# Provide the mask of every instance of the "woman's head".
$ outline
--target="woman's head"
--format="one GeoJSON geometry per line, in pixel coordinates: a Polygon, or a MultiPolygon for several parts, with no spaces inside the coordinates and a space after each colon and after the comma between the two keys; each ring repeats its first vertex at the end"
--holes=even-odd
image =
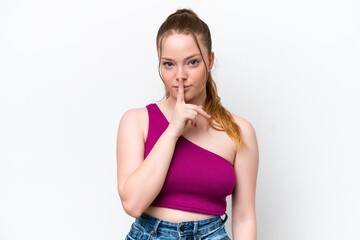
{"type": "Polygon", "coordinates": [[[179,78],[185,79],[183,82],[186,87],[188,81],[188,85],[196,85],[195,87],[191,86],[188,90],[188,97],[194,99],[194,97],[201,99],[200,103],[203,104],[203,108],[211,117],[207,119],[208,125],[217,130],[226,132],[236,143],[237,148],[243,144],[247,145],[242,139],[240,127],[236,124],[231,113],[224,108],[217,93],[217,88],[210,71],[213,65],[214,57],[212,50],[212,43],[210,31],[207,25],[191,9],[178,9],[176,12],[169,15],[158,31],[156,42],[159,60],[159,74],[165,85],[165,98],[170,98],[170,93],[168,89],[172,90],[174,96],[177,94],[173,87],[176,85],[179,78]],[[186,57],[194,53],[200,53],[201,61],[199,62],[199,56],[188,59],[186,57]],[[171,68],[174,63],[178,65],[176,71],[171,68]],[[214,125],[213,119],[219,124],[214,125]],[[163,62],[163,57],[172,59],[166,59],[163,62]],[[172,55],[170,57],[164,55],[172,55]]]}
{"type": "Polygon", "coordinates": [[[180,84],[180,78],[184,87],[185,93],[184,97],[186,102],[198,105],[203,105],[206,98],[206,83],[213,64],[213,54],[208,56],[206,48],[200,41],[200,50],[198,47],[193,38],[190,34],[179,34],[175,33],[162,38],[160,65],[160,70],[162,79],[166,89],[173,98],[173,102],[177,98],[178,88],[180,84]],[[203,61],[201,52],[205,52],[203,61]]]}
{"type": "MultiPolygon", "coordinates": [[[[175,77],[179,77],[182,73],[185,78],[190,74],[188,84],[184,78],[184,85],[196,85],[195,87],[199,88],[201,83],[199,78],[203,78],[203,83],[204,93],[197,91],[198,94],[206,94],[206,90],[205,86],[209,79],[210,75],[210,71],[213,65],[214,57],[211,47],[212,45],[210,31],[206,23],[204,23],[191,9],[180,9],[169,16],[161,26],[158,31],[156,42],[159,60],[159,74],[165,85],[166,95],[167,99],[170,95],[169,90],[172,91],[172,87],[178,85],[175,81],[175,77]],[[175,63],[171,61],[167,62],[165,58],[169,58],[176,62],[176,66],[182,66],[184,67],[175,69],[175,63]],[[200,54],[193,58],[187,59],[185,58],[194,54],[200,54]],[[192,61],[190,64],[182,60],[192,61]]],[[[194,93],[195,89],[190,89],[194,93]]]]}

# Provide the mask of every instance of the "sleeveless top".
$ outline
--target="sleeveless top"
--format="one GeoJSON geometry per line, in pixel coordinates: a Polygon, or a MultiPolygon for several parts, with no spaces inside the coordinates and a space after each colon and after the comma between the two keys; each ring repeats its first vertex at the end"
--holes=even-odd
{"type": "MultiPolygon", "coordinates": [[[[226,197],[231,194],[235,186],[236,180],[233,165],[226,159],[210,151],[199,146],[180,135],[176,143],[173,155],[164,184],[158,195],[150,205],[188,211],[205,214],[222,216],[226,211],[226,197]]],[[[156,103],[152,103],[146,106],[149,118],[148,133],[145,145],[145,152],[144,159],[145,159],[159,138],[169,125],[168,121],[156,103]]]]}

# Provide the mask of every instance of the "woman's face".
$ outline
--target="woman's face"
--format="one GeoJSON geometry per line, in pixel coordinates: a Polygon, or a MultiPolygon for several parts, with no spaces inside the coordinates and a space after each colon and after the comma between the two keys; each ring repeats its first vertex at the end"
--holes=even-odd
{"type": "Polygon", "coordinates": [[[207,70],[205,64],[206,64],[210,72],[213,64],[214,55],[212,52],[210,57],[206,48],[198,37],[198,41],[205,60],[204,64],[199,50],[196,43],[191,34],[186,35],[184,34],[174,34],[164,37],[162,44],[162,55],[160,61],[160,68],[164,83],[167,89],[170,93],[170,97],[173,96],[176,100],[179,83],[179,79],[183,79],[185,101],[188,102],[200,103],[205,101],[206,93],[206,82],[207,70]]]}

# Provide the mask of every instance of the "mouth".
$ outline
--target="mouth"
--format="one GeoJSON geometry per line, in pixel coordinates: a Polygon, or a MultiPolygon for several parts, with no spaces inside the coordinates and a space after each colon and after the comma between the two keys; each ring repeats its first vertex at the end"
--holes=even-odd
{"type": "MultiPolygon", "coordinates": [[[[189,86],[184,86],[184,89],[187,88],[191,87],[191,85],[187,85],[189,86]]],[[[174,86],[174,88],[178,89],[180,87],[178,86],[174,86]]]]}

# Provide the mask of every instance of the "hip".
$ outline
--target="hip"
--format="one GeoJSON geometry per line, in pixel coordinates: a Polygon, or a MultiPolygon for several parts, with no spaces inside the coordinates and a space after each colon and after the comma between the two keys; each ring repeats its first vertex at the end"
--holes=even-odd
{"type": "Polygon", "coordinates": [[[130,230],[126,236],[126,240],[190,240],[194,239],[209,240],[231,240],[226,231],[225,227],[225,223],[228,217],[228,216],[225,212],[225,217],[223,220],[220,216],[216,216],[200,220],[177,222],[178,223],[163,220],[144,213],[132,223],[130,230]]]}

